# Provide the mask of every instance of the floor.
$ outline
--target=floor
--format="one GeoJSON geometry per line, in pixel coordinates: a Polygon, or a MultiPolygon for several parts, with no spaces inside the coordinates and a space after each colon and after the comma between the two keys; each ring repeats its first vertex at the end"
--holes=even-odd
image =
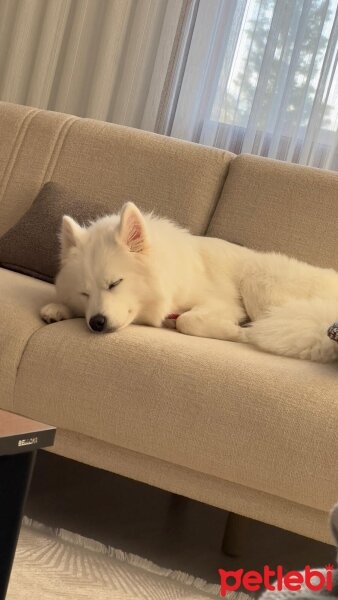
{"type": "Polygon", "coordinates": [[[230,569],[243,568],[259,569],[267,563],[272,567],[280,563],[287,569],[300,569],[306,565],[319,566],[335,560],[335,551],[333,547],[253,521],[248,521],[248,534],[247,545],[240,556],[228,556],[222,550],[223,544],[230,552],[232,546],[227,539],[223,542],[228,516],[225,511],[182,497],[48,453],[40,450],[26,507],[26,515],[52,526],[61,527],[151,560],[159,565],[188,572],[212,583],[218,583],[218,568],[230,569]]]}

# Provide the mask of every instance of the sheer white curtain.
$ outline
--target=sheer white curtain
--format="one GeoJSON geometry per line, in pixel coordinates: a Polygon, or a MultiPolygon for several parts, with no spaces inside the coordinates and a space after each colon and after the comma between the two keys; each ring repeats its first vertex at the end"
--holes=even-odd
{"type": "Polygon", "coordinates": [[[0,0],[0,99],[124,124],[228,149],[234,152],[248,152],[295,162],[338,170],[338,0],[0,0]]]}
{"type": "Polygon", "coordinates": [[[201,0],[175,115],[169,134],[228,149],[236,153],[245,152],[331,169],[338,170],[338,0],[201,0]]]}

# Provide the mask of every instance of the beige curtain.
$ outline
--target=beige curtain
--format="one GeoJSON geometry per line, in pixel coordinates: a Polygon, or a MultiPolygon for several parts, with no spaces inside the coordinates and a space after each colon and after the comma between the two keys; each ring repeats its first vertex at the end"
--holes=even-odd
{"type": "Polygon", "coordinates": [[[227,149],[237,153],[246,152],[314,166],[338,170],[338,0],[0,0],[0,99],[119,123],[227,149]]]}
{"type": "Polygon", "coordinates": [[[189,16],[193,4],[192,0],[0,0],[0,99],[7,101],[120,123],[147,129],[155,129],[162,95],[168,82],[168,70],[172,62],[173,48],[177,47],[177,37],[189,16]]]}

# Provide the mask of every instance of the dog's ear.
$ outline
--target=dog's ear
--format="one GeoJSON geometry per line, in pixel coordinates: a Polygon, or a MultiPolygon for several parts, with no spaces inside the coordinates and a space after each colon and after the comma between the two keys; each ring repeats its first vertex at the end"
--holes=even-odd
{"type": "Polygon", "coordinates": [[[128,201],[122,208],[120,217],[119,234],[119,239],[121,243],[127,246],[131,252],[140,253],[144,252],[148,247],[148,238],[144,219],[141,213],[134,203],[128,201]]]}
{"type": "Polygon", "coordinates": [[[61,240],[61,245],[62,255],[66,255],[70,248],[75,247],[78,243],[82,230],[81,226],[74,220],[69,216],[63,216],[62,223],[60,238],[61,240]]]}
{"type": "Polygon", "coordinates": [[[338,547],[338,502],[333,508],[331,511],[330,515],[330,519],[331,529],[334,536],[337,547],[338,547]]]}

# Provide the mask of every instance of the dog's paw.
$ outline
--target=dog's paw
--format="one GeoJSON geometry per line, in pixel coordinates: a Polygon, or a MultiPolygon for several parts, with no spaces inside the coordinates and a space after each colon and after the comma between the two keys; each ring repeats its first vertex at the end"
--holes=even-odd
{"type": "Polygon", "coordinates": [[[52,323],[72,318],[72,314],[70,310],[66,305],[57,303],[51,303],[46,305],[41,309],[40,314],[42,320],[49,324],[52,323]]]}

